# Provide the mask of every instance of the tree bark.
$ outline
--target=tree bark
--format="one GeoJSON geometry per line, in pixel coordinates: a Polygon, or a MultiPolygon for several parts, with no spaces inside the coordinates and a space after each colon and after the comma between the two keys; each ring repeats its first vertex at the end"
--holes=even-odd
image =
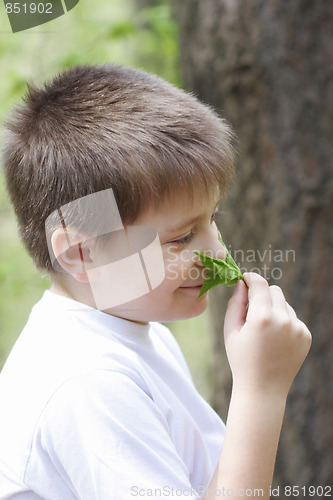
{"type": "MultiPolygon", "coordinates": [[[[175,15],[180,24],[181,64],[184,86],[213,107],[232,124],[239,138],[238,148],[239,156],[237,174],[227,197],[222,204],[224,215],[221,230],[225,242],[243,269],[259,271],[272,283],[280,285],[288,301],[311,330],[313,337],[312,347],[305,363],[293,384],[288,400],[275,471],[275,482],[280,488],[280,498],[288,497],[284,486],[299,486],[300,497],[311,497],[309,486],[330,486],[333,473],[333,346],[332,337],[333,285],[333,59],[333,10],[331,0],[293,0],[289,2],[280,0],[174,0],[175,15]]],[[[225,419],[230,394],[231,380],[223,345],[222,318],[230,292],[222,286],[211,291],[212,315],[214,326],[213,342],[214,406],[225,419]]],[[[321,497],[319,489],[314,498],[321,497]]]]}

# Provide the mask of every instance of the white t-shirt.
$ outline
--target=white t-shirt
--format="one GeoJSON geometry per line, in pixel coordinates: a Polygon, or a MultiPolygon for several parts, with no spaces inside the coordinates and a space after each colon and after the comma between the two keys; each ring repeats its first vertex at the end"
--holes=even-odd
{"type": "Polygon", "coordinates": [[[201,498],[214,472],[221,450],[225,427],[220,418],[197,392],[178,344],[168,329],[159,323],[139,324],[109,315],[83,304],[47,291],[34,308],[0,375],[0,500],[75,500],[132,500],[136,498],[201,498]]]}

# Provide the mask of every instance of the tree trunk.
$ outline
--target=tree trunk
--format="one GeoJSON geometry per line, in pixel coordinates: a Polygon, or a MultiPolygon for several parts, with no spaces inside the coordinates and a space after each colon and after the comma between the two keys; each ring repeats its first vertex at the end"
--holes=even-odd
{"type": "MultiPolygon", "coordinates": [[[[224,214],[221,230],[225,242],[243,269],[260,271],[271,283],[281,286],[288,301],[311,330],[313,337],[312,347],[305,363],[293,384],[288,400],[275,471],[275,482],[280,488],[280,498],[289,497],[285,486],[299,487],[300,497],[323,496],[318,489],[313,496],[309,486],[330,486],[333,474],[333,344],[332,337],[333,285],[333,59],[333,6],[331,0],[290,0],[174,0],[174,10],[181,27],[181,65],[185,87],[205,102],[209,103],[231,123],[238,136],[239,163],[236,177],[222,206],[224,214]]],[[[221,321],[230,292],[222,286],[211,291],[214,331],[213,338],[215,393],[213,405],[225,419],[230,395],[231,380],[224,349],[221,321]]]]}

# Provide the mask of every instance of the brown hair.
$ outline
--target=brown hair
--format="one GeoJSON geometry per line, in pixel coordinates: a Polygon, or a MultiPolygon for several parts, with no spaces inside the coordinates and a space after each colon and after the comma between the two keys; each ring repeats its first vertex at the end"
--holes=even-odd
{"type": "Polygon", "coordinates": [[[63,72],[40,88],[29,86],[23,103],[13,110],[5,124],[3,160],[7,186],[18,220],[21,238],[38,268],[52,271],[45,233],[45,221],[51,213],[69,202],[95,192],[109,188],[113,189],[123,224],[131,224],[148,206],[155,205],[165,196],[186,189],[190,193],[198,186],[207,191],[218,188],[222,194],[233,172],[233,160],[232,133],[228,125],[207,106],[202,104],[193,96],[157,77],[139,70],[112,65],[94,66],[75,66],[63,72]]]}

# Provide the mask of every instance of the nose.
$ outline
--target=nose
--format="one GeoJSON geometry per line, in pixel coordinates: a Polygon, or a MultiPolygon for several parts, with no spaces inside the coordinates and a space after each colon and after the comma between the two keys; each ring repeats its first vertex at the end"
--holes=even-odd
{"type": "Polygon", "coordinates": [[[227,254],[227,250],[219,241],[219,247],[216,252],[216,256],[213,257],[223,260],[226,258],[227,254]]]}
{"type": "Polygon", "coordinates": [[[225,259],[227,255],[227,251],[224,245],[217,239],[211,247],[211,249],[212,257],[215,258],[223,260],[225,259]]]}
{"type": "MultiPolygon", "coordinates": [[[[205,254],[213,258],[224,260],[227,254],[227,250],[223,244],[219,241],[217,232],[215,231],[210,233],[209,237],[204,241],[200,253],[205,254]]],[[[196,262],[197,266],[203,267],[199,257],[197,257],[196,262]]]]}

